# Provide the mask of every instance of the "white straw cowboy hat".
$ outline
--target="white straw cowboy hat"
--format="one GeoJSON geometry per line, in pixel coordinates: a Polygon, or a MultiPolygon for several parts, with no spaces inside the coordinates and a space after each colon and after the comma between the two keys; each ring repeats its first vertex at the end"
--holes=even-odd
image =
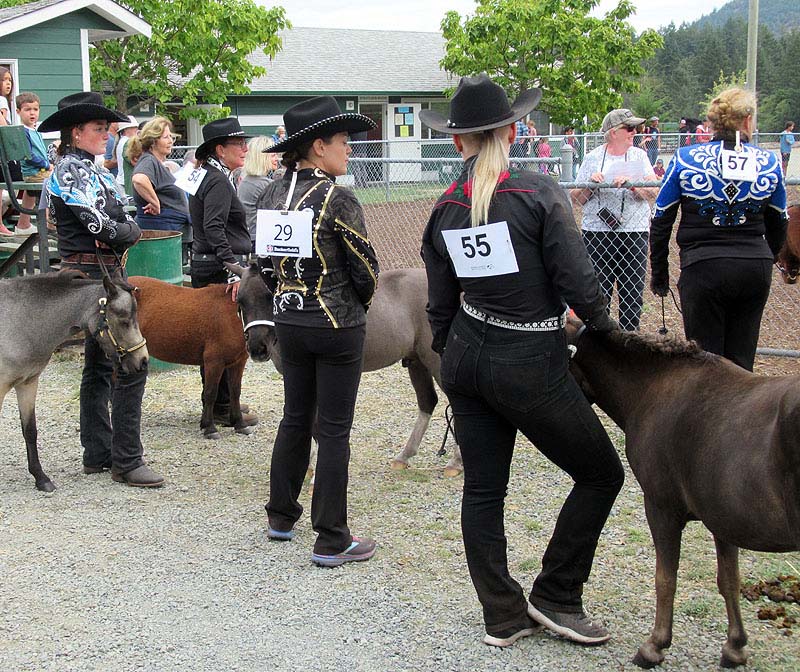
{"type": "Polygon", "coordinates": [[[450,102],[449,119],[435,110],[424,110],[419,113],[420,119],[428,126],[437,131],[448,134],[465,134],[489,130],[509,125],[524,117],[538,105],[542,94],[541,90],[536,88],[523,91],[512,104],[509,104],[507,95],[504,89],[492,81],[485,72],[473,77],[468,76],[462,78],[450,102]]]}
{"type": "Polygon", "coordinates": [[[376,123],[370,118],[358,113],[343,113],[335,99],[331,96],[321,96],[306,100],[291,107],[283,115],[287,138],[263,151],[271,153],[281,153],[294,148],[308,141],[342,132],[352,133],[369,130],[376,127],[376,123]]]}
{"type": "Polygon", "coordinates": [[[129,117],[103,105],[103,97],[97,92],[79,92],[65,97],[59,100],[57,111],[44,120],[37,129],[41,132],[48,132],[57,131],[93,120],[105,120],[109,122],[127,122],[129,117]]]}

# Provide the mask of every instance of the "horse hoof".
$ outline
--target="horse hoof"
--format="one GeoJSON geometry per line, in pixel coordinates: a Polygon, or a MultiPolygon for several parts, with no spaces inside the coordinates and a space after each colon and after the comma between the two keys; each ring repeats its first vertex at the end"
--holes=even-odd
{"type": "Polygon", "coordinates": [[[235,433],[247,435],[253,434],[255,430],[253,426],[244,425],[246,426],[235,428],[235,433]]]}
{"type": "Polygon", "coordinates": [[[391,463],[391,470],[403,470],[408,468],[408,463],[397,459],[393,459],[391,463]]]}
{"type": "Polygon", "coordinates": [[[646,669],[650,669],[660,664],[664,659],[664,655],[653,651],[646,654],[643,645],[637,652],[631,661],[639,667],[646,669]]]}
{"type": "Polygon", "coordinates": [[[54,484],[49,479],[44,481],[38,482],[36,484],[36,489],[40,491],[49,493],[54,492],[56,488],[54,484]]]}
{"type": "Polygon", "coordinates": [[[220,433],[218,431],[214,430],[215,431],[204,433],[204,437],[205,439],[214,440],[219,440],[222,438],[220,433]]]}
{"type": "Polygon", "coordinates": [[[738,667],[747,663],[747,657],[742,649],[737,649],[726,645],[723,646],[720,662],[720,666],[727,669],[738,667]]]}
{"type": "Polygon", "coordinates": [[[443,472],[444,476],[448,478],[452,478],[460,476],[463,470],[455,467],[445,467],[443,472]]]}

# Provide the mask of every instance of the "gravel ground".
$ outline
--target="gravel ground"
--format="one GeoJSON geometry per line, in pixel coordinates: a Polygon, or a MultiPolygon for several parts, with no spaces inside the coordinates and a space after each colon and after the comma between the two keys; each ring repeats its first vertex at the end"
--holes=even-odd
{"type": "MultiPolygon", "coordinates": [[[[250,364],[245,375],[243,397],[263,419],[254,435],[245,438],[224,429],[221,442],[205,441],[199,432],[199,375],[188,367],[152,376],[145,398],[144,437],[149,462],[169,480],[162,490],[142,491],[113,483],[108,475],[84,476],[81,472],[77,403],[80,362],[73,352],[60,353],[41,378],[38,409],[42,462],[58,488],[51,496],[37,492],[27,471],[14,394],[9,394],[0,417],[0,671],[26,670],[257,670],[448,671],[475,670],[532,671],[636,669],[629,660],[651,628],[655,605],[653,578],[655,561],[638,486],[630,473],[602,538],[586,599],[587,606],[615,635],[607,646],[585,649],[541,633],[505,651],[484,646],[481,612],[467,573],[458,524],[461,480],[442,477],[445,459],[435,456],[445,422],[440,408],[414,467],[401,473],[388,470],[389,459],[403,444],[415,417],[413,393],[400,366],[364,375],[354,429],[349,522],[355,533],[374,535],[380,548],[373,561],[336,569],[319,569],[309,563],[313,534],[307,517],[302,517],[293,543],[269,543],[265,535],[269,454],[281,409],[282,383],[270,364],[250,364]]],[[[698,523],[686,531],[675,616],[675,637],[663,670],[708,670],[716,667],[725,631],[725,609],[716,592],[713,542],[698,523]]],[[[512,574],[529,587],[569,482],[523,440],[519,443],[506,508],[512,574]]],[[[800,628],[790,635],[756,618],[756,604],[742,603],[750,643],[750,670],[798,670],[800,628]]],[[[800,553],[773,555],[742,552],[743,580],[768,578],[800,568],[800,553]]],[[[622,434],[609,424],[616,443],[622,446],[622,434]]],[[[788,605],[789,612],[800,618],[798,605],[788,605]]]]}

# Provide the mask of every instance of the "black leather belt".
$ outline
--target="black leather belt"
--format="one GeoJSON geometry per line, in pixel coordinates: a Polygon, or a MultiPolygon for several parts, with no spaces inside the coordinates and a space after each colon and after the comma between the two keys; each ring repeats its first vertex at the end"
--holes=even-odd
{"type": "MultiPolygon", "coordinates": [[[[221,263],[224,261],[214,254],[204,253],[191,253],[191,260],[206,261],[216,261],[221,263]]],[[[242,263],[242,264],[247,263],[248,255],[239,255],[235,254],[233,255],[237,262],[242,263]]]]}

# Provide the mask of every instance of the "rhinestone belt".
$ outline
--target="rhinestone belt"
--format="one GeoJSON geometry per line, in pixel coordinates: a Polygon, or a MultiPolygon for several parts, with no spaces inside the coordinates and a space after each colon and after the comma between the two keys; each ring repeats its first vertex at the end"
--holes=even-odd
{"type": "Polygon", "coordinates": [[[507,329],[532,332],[555,331],[561,329],[565,326],[567,313],[566,310],[561,316],[548,318],[536,322],[522,323],[505,320],[488,315],[464,302],[461,307],[467,314],[476,319],[491,325],[507,329]]]}

